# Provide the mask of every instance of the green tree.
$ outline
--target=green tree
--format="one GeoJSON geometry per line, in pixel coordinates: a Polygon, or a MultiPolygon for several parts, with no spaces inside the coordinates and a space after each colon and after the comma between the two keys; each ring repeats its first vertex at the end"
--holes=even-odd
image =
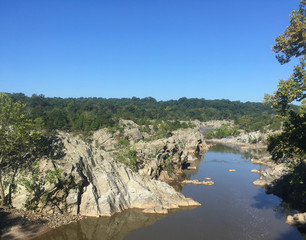
{"type": "Polygon", "coordinates": [[[268,149],[272,155],[273,159],[277,160],[281,158],[291,158],[292,163],[298,162],[305,157],[306,148],[305,144],[306,140],[305,102],[306,92],[305,94],[306,88],[305,82],[306,78],[305,66],[306,52],[305,48],[306,44],[306,0],[301,0],[300,2],[299,9],[292,12],[290,16],[290,24],[285,31],[283,35],[281,35],[275,39],[276,44],[271,48],[277,55],[276,57],[281,64],[288,63],[292,57],[301,57],[299,65],[295,66],[292,74],[287,81],[282,79],[279,83],[277,91],[272,95],[265,95],[265,103],[271,103],[273,108],[274,108],[283,116],[287,116],[285,122],[283,131],[281,133],[270,136],[268,140],[268,149]],[[295,101],[299,101],[302,102],[299,114],[292,111],[288,114],[289,104],[295,101]]]}
{"type": "Polygon", "coordinates": [[[268,141],[269,141],[268,150],[272,154],[272,159],[277,160],[283,158],[289,158],[294,159],[294,164],[299,164],[303,158],[305,160],[306,140],[306,115],[300,115],[292,111],[288,114],[290,115],[286,122],[285,120],[283,132],[269,136],[268,141]]]}
{"type": "Polygon", "coordinates": [[[0,93],[0,189],[1,205],[5,204],[5,196],[2,179],[2,173],[12,173],[13,175],[19,170],[28,168],[36,159],[37,154],[42,151],[41,139],[42,137],[41,133],[38,129],[38,122],[29,119],[25,112],[25,104],[21,104],[20,102],[13,102],[11,98],[6,94],[0,93]]]}
{"type": "Polygon", "coordinates": [[[306,0],[301,0],[300,2],[299,9],[292,12],[290,16],[290,24],[285,31],[283,35],[278,36],[275,40],[276,44],[272,47],[272,51],[276,53],[276,56],[279,62],[282,64],[288,63],[292,57],[300,57],[300,63],[294,67],[293,74],[286,80],[280,80],[279,82],[277,91],[272,95],[266,94],[265,97],[265,103],[271,103],[273,108],[277,109],[282,115],[286,115],[289,107],[289,103],[292,103],[294,101],[298,101],[302,102],[302,106],[306,104],[305,100],[306,94],[306,84],[305,86],[306,74],[305,70],[306,50],[305,48],[306,44],[306,0]]]}

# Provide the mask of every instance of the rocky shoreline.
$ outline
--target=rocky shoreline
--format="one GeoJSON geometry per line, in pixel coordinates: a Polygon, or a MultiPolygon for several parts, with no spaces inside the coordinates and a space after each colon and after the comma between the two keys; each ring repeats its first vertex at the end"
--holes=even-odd
{"type": "MultiPolygon", "coordinates": [[[[256,173],[260,175],[259,179],[256,180],[252,183],[256,186],[261,187],[265,189],[267,194],[273,194],[280,197],[286,201],[292,203],[300,209],[300,213],[297,213],[292,215],[288,215],[286,222],[290,225],[297,227],[301,232],[306,232],[306,199],[303,195],[303,192],[300,183],[297,182],[292,185],[292,181],[294,181],[294,173],[286,163],[276,163],[271,160],[271,156],[259,154],[256,158],[252,158],[251,162],[255,164],[259,164],[268,167],[268,169],[261,171],[254,169],[250,172],[256,173]]],[[[242,135],[242,136],[226,138],[227,139],[211,139],[207,140],[207,143],[212,144],[221,144],[239,147],[242,151],[245,150],[265,150],[267,147],[264,142],[254,144],[252,143],[241,142],[241,138],[247,138],[247,136],[242,135]]],[[[305,170],[299,170],[304,172],[305,170]]],[[[305,182],[301,184],[305,184],[305,182]]]]}
{"type": "Polygon", "coordinates": [[[296,227],[302,232],[306,232],[306,200],[304,196],[301,188],[304,183],[295,182],[295,175],[292,169],[285,163],[281,163],[277,164],[273,162],[267,158],[262,159],[252,159],[251,161],[256,164],[260,164],[270,167],[264,171],[260,173],[260,178],[254,181],[253,184],[257,186],[261,187],[265,189],[266,193],[271,194],[278,196],[297,207],[302,212],[291,215],[288,215],[286,221],[288,224],[296,227]]]}
{"type": "Polygon", "coordinates": [[[0,216],[1,220],[0,225],[0,233],[1,239],[31,239],[52,229],[81,220],[83,217],[79,215],[59,214],[44,214],[32,211],[20,209],[10,208],[0,208],[0,216]]]}
{"type": "Polygon", "coordinates": [[[38,174],[31,178],[29,173],[17,173],[12,198],[12,209],[0,209],[0,213],[8,219],[15,219],[16,226],[7,225],[1,226],[1,237],[13,236],[17,239],[29,238],[34,234],[69,223],[77,221],[86,216],[109,216],[130,208],[142,209],[143,213],[160,214],[167,214],[169,209],[190,206],[200,206],[201,204],[184,196],[166,183],[173,180],[183,179],[183,169],[187,169],[198,154],[204,154],[210,147],[205,143],[203,135],[196,129],[183,129],[172,132],[167,138],[147,140],[134,122],[122,120],[123,131],[111,132],[105,129],[95,132],[89,140],[84,139],[80,136],[65,132],[59,132],[53,140],[53,158],[42,158],[37,169],[38,174]],[[30,181],[32,178],[36,182],[31,192],[21,183],[25,180],[30,181]],[[30,207],[35,211],[23,211],[30,207]],[[133,165],[129,164],[134,160],[133,165]]]}

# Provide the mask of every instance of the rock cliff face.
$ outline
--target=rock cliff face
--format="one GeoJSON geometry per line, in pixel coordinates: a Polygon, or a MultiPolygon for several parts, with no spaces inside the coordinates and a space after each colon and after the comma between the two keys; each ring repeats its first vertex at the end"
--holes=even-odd
{"type": "MultiPolygon", "coordinates": [[[[150,143],[138,142],[135,146],[139,163],[139,173],[135,172],[125,165],[117,161],[112,150],[117,147],[118,142],[114,135],[104,130],[94,133],[92,143],[87,143],[77,136],[67,133],[59,133],[56,145],[62,146],[62,152],[56,160],[42,159],[39,166],[39,173],[35,178],[35,184],[32,192],[26,191],[25,184],[18,185],[12,196],[12,206],[23,209],[27,205],[46,213],[65,212],[90,216],[109,216],[129,208],[139,208],[148,213],[167,213],[168,209],[177,208],[181,206],[197,206],[201,204],[193,200],[186,198],[166,183],[151,179],[160,177],[161,172],[165,171],[165,164],[174,165],[173,169],[180,169],[187,162],[189,153],[202,153],[207,147],[201,134],[197,133],[193,130],[177,132],[170,138],[150,143]],[[153,151],[158,154],[153,158],[147,158],[153,151]]],[[[131,136],[130,140],[136,142],[143,138],[138,129],[129,129],[123,133],[131,136]]]]}
{"type": "Polygon", "coordinates": [[[208,145],[205,143],[203,135],[195,129],[187,129],[183,130],[180,130],[173,132],[171,137],[148,142],[141,141],[134,145],[137,152],[137,157],[139,165],[139,173],[150,178],[166,181],[172,180],[182,173],[182,170],[188,167],[188,161],[194,158],[194,156],[204,154],[208,149],[208,145]]]}

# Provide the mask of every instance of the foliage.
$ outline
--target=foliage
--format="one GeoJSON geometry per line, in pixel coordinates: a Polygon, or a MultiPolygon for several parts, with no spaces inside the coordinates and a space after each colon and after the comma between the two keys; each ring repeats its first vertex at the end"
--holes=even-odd
{"type": "Polygon", "coordinates": [[[272,95],[265,95],[265,103],[269,103],[286,119],[283,130],[281,133],[273,135],[268,138],[268,148],[274,160],[283,159],[291,159],[290,162],[297,164],[305,157],[306,149],[306,116],[305,107],[306,87],[305,83],[306,79],[305,63],[306,57],[306,52],[305,48],[306,42],[306,0],[301,0],[300,2],[299,9],[292,12],[290,16],[290,24],[285,31],[283,35],[281,35],[275,39],[276,44],[272,48],[273,51],[278,54],[276,57],[281,64],[288,63],[292,57],[299,57],[301,56],[299,65],[295,66],[292,74],[287,81],[282,79],[279,83],[277,91],[272,95]],[[293,102],[298,101],[302,102],[299,112],[294,112],[291,110],[288,116],[289,103],[293,102]]]}
{"type": "Polygon", "coordinates": [[[285,31],[283,35],[278,36],[275,40],[276,44],[272,48],[273,52],[278,53],[277,58],[279,62],[283,64],[289,62],[292,56],[298,57],[306,54],[305,44],[306,32],[306,7],[305,9],[306,4],[305,0],[300,1],[299,9],[291,12],[290,19],[290,24],[285,31]]]}
{"type": "Polygon", "coordinates": [[[121,147],[128,147],[130,144],[129,140],[125,139],[119,139],[119,143],[121,147]]]}
{"type": "Polygon", "coordinates": [[[174,168],[172,164],[172,160],[173,156],[168,156],[164,161],[165,166],[164,169],[170,174],[172,174],[174,170],[174,168]]]}
{"type": "Polygon", "coordinates": [[[300,160],[306,157],[306,115],[300,115],[292,111],[291,110],[288,120],[284,122],[284,127],[282,132],[278,134],[272,135],[268,138],[268,150],[272,155],[272,159],[276,160],[284,158],[293,158],[297,160],[300,160]]]}
{"type": "Polygon", "coordinates": [[[235,123],[239,129],[242,129],[248,132],[253,131],[259,131],[264,132],[269,129],[272,130],[280,130],[281,126],[282,119],[276,117],[272,115],[270,115],[266,112],[263,112],[263,113],[257,116],[250,116],[246,115],[244,116],[238,117],[235,123]]]}
{"type": "Polygon", "coordinates": [[[205,136],[208,139],[216,138],[220,139],[221,138],[225,138],[231,136],[235,136],[239,135],[239,132],[237,128],[232,128],[228,125],[224,125],[212,131],[206,133],[205,136]]]}
{"type": "Polygon", "coordinates": [[[11,98],[15,101],[19,101],[25,103],[32,119],[41,118],[45,128],[50,130],[57,129],[87,132],[93,131],[102,128],[107,128],[113,132],[119,130],[119,119],[123,119],[132,120],[136,123],[143,126],[146,132],[150,131],[149,125],[156,121],[156,132],[161,121],[167,122],[167,126],[163,126],[163,131],[173,131],[173,128],[182,127],[186,124],[192,126],[191,122],[187,123],[182,123],[181,121],[197,120],[201,121],[218,120],[233,120],[237,121],[241,116],[247,116],[252,119],[252,124],[255,122],[260,123],[273,118],[275,111],[268,106],[266,106],[261,103],[253,103],[249,102],[243,103],[238,101],[220,100],[210,100],[191,98],[192,99],[182,98],[178,100],[158,101],[152,98],[124,98],[120,99],[90,98],[48,98],[42,95],[32,95],[32,97],[28,97],[23,94],[10,94],[11,98]]]}
{"type": "Polygon", "coordinates": [[[63,172],[63,169],[57,168],[53,170],[48,170],[46,175],[45,180],[51,184],[53,184],[57,182],[59,178],[60,180],[61,178],[61,176],[63,172]]]}
{"type": "Polygon", "coordinates": [[[296,101],[302,101],[302,104],[306,104],[304,100],[306,96],[305,91],[306,91],[306,87],[305,83],[306,79],[305,65],[306,55],[306,48],[305,50],[306,42],[306,0],[301,0],[300,2],[299,9],[292,12],[290,16],[290,24],[285,31],[283,35],[278,36],[275,40],[276,44],[271,48],[277,55],[276,57],[281,64],[288,63],[292,57],[299,57],[301,56],[299,65],[295,66],[293,72],[290,76],[288,80],[280,80],[278,86],[278,90],[272,95],[265,94],[265,103],[269,103],[272,104],[272,107],[278,110],[281,115],[286,115],[289,108],[289,103],[296,101]]]}
{"type": "Polygon", "coordinates": [[[28,172],[24,172],[20,178],[18,179],[18,183],[26,188],[26,189],[28,193],[32,193],[35,192],[35,188],[36,188],[38,182],[39,172],[39,164],[37,163],[33,163],[31,167],[31,174],[28,174],[28,172]]]}
{"type": "Polygon", "coordinates": [[[153,134],[153,138],[156,139],[167,137],[171,136],[172,133],[171,132],[179,129],[183,129],[188,128],[188,125],[184,122],[182,123],[176,120],[177,121],[168,121],[156,120],[155,122],[154,120],[153,127],[154,132],[153,134]]]}
{"type": "Polygon", "coordinates": [[[4,190],[2,184],[2,173],[7,172],[15,172],[24,169],[29,169],[36,159],[37,155],[41,153],[45,149],[41,141],[42,137],[42,133],[38,130],[40,121],[31,120],[25,113],[25,105],[20,102],[13,102],[9,96],[5,94],[0,94],[0,194],[2,201],[4,198],[4,190]]]}
{"type": "Polygon", "coordinates": [[[135,172],[137,172],[138,168],[137,167],[137,151],[129,148],[127,148],[124,152],[118,155],[118,161],[122,163],[123,163],[128,166],[135,172]]]}

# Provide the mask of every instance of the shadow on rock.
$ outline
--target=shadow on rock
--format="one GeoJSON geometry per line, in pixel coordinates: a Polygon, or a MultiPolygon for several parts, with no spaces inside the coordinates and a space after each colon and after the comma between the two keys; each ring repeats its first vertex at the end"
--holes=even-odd
{"type": "Polygon", "coordinates": [[[46,221],[30,216],[25,212],[21,210],[11,209],[0,209],[0,239],[22,239],[34,237],[39,231],[43,230],[43,226],[46,222],[46,221]]]}
{"type": "Polygon", "coordinates": [[[271,193],[280,197],[286,202],[291,204],[292,207],[300,211],[305,212],[306,210],[306,164],[300,164],[294,168],[287,174],[284,175],[280,178],[275,180],[270,184],[266,187],[266,191],[269,195],[271,193]]]}

